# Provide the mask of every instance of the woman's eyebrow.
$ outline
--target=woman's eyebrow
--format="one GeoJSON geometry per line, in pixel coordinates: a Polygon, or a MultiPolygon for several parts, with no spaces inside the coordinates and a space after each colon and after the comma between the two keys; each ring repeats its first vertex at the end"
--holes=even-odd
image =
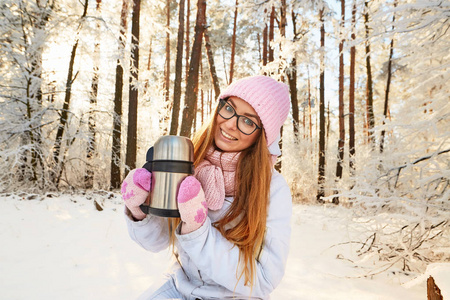
{"type": "Polygon", "coordinates": [[[244,115],[255,118],[255,119],[259,120],[259,117],[256,115],[248,113],[244,113],[244,115]]]}
{"type": "MultiPolygon", "coordinates": [[[[253,117],[257,119],[259,122],[259,117],[256,115],[248,113],[244,113],[245,116],[253,117]]],[[[235,109],[237,108],[235,104],[232,99],[229,99],[228,102],[230,102],[235,109]]]]}
{"type": "Polygon", "coordinates": [[[236,107],[236,106],[232,99],[228,99],[227,102],[230,102],[235,109],[236,107]]]}

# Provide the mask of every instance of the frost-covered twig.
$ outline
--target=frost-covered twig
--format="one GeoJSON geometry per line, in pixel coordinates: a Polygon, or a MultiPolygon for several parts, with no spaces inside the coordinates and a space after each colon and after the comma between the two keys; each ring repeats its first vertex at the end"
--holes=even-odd
{"type": "Polygon", "coordinates": [[[450,152],[450,149],[446,149],[435,153],[433,154],[422,157],[408,164],[405,164],[395,168],[390,169],[387,173],[380,177],[380,179],[384,177],[388,177],[387,181],[388,181],[394,177],[396,177],[396,182],[395,180],[394,188],[398,187],[397,186],[399,177],[401,170],[411,165],[413,165],[418,164],[418,163],[429,159],[436,156],[450,152]],[[397,173],[393,176],[389,177],[389,174],[394,171],[397,173]]]}

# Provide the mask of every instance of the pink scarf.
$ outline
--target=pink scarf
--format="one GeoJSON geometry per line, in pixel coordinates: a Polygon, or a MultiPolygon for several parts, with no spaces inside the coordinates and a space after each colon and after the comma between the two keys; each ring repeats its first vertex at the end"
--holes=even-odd
{"type": "Polygon", "coordinates": [[[207,152],[205,159],[196,167],[194,176],[199,180],[205,193],[206,202],[208,203],[208,208],[212,210],[217,210],[222,208],[225,196],[234,196],[235,188],[235,175],[237,163],[241,152],[223,152],[216,150],[212,147],[207,152]]]}

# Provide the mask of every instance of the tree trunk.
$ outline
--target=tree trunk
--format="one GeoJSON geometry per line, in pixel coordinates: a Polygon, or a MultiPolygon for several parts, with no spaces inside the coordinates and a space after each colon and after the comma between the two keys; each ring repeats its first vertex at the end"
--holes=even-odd
{"type": "Polygon", "coordinates": [[[189,73],[185,96],[185,105],[183,111],[183,115],[180,136],[190,136],[195,112],[195,103],[197,100],[198,89],[197,91],[199,71],[199,65],[201,57],[201,49],[203,34],[206,22],[206,0],[198,0],[197,5],[197,13],[195,31],[195,35],[190,62],[189,73]]]}
{"type": "Polygon", "coordinates": [[[259,32],[255,33],[257,34],[257,40],[258,50],[259,60],[261,63],[262,59],[262,54],[261,41],[261,37],[259,32]]]}
{"type": "Polygon", "coordinates": [[[127,28],[128,0],[123,0],[122,4],[120,25],[119,48],[120,57],[117,61],[116,65],[115,82],[114,110],[113,121],[112,143],[111,162],[110,188],[113,189],[119,188],[121,183],[120,169],[121,145],[121,134],[122,130],[121,126],[122,122],[122,107],[123,77],[123,69],[122,64],[125,46],[127,28]]]}
{"type": "Polygon", "coordinates": [[[181,88],[183,61],[182,63],[183,57],[184,19],[185,0],[180,0],[179,7],[179,20],[177,42],[177,47],[176,68],[174,88],[174,98],[172,110],[172,115],[170,131],[170,135],[176,135],[178,130],[178,123],[180,107],[181,97],[181,88]]]}
{"type": "Polygon", "coordinates": [[[275,12],[275,8],[276,7],[272,6],[271,15],[270,13],[269,30],[269,41],[268,50],[269,62],[273,62],[274,60],[274,51],[270,44],[274,39],[274,30],[275,12]]]}
{"type": "MultiPolygon", "coordinates": [[[[56,165],[55,171],[56,173],[53,179],[56,186],[59,184],[59,179],[61,176],[62,169],[61,166],[61,162],[59,158],[61,150],[62,139],[64,134],[65,128],[67,124],[68,114],[70,105],[71,95],[71,91],[72,85],[77,76],[78,72],[73,76],[73,70],[77,47],[79,42],[78,35],[76,41],[72,48],[67,77],[65,93],[65,97],[57,131],[54,145],[53,149],[53,158],[56,165]]],[[[81,19],[82,19],[86,16],[88,7],[88,0],[86,0],[84,6],[84,10],[81,19]]],[[[81,22],[78,27],[77,36],[81,28],[81,22]]]]}
{"type": "MultiPolygon", "coordinates": [[[[345,0],[341,0],[341,26],[340,24],[341,32],[341,39],[339,45],[339,129],[338,152],[338,159],[336,169],[336,177],[340,179],[342,176],[343,167],[342,167],[344,156],[345,134],[344,104],[344,55],[343,51],[344,41],[343,33],[345,26],[345,0]]],[[[333,203],[340,201],[336,196],[333,200],[333,203]]]]}
{"type": "Polygon", "coordinates": [[[166,105],[170,100],[170,48],[170,5],[171,1],[170,0],[166,0],[166,31],[165,52],[165,97],[166,105]]]}
{"type": "Polygon", "coordinates": [[[436,284],[433,277],[432,276],[428,276],[430,277],[427,280],[427,300],[443,300],[443,297],[439,288],[436,284]]]}
{"type": "Polygon", "coordinates": [[[186,87],[187,85],[188,78],[189,72],[189,66],[190,46],[190,0],[187,0],[187,4],[186,23],[186,47],[185,57],[186,55],[185,64],[185,69],[186,75],[185,73],[186,83],[186,87]]]}
{"type": "MultiPolygon", "coordinates": [[[[204,93],[202,89],[201,91],[201,124],[205,123],[204,122],[204,93]]],[[[209,94],[209,89],[207,92],[207,99],[209,94]]]]}
{"type": "Polygon", "coordinates": [[[312,114],[311,109],[312,111],[311,94],[311,82],[309,70],[309,66],[307,67],[308,73],[308,107],[309,125],[309,138],[311,142],[312,140],[312,114]]]}
{"type": "Polygon", "coordinates": [[[296,60],[295,56],[292,60],[291,65],[291,69],[292,69],[288,77],[289,82],[291,99],[292,109],[293,125],[293,129],[296,140],[298,140],[299,134],[299,110],[297,94],[297,67],[296,60]]]}
{"type": "MultiPolygon", "coordinates": [[[[286,0],[281,0],[280,15],[280,21],[279,25],[280,33],[281,37],[284,38],[286,37],[286,27],[287,23],[286,16],[286,8],[287,10],[286,0]]],[[[282,124],[280,131],[280,136],[279,147],[282,152],[283,141],[282,139],[283,133],[283,126],[282,124]]],[[[282,163],[280,159],[275,165],[275,169],[279,172],[281,173],[282,163]]],[[[284,76],[281,69],[279,67],[279,73],[281,73],[280,80],[282,82],[286,81],[285,80],[284,76]]],[[[280,53],[281,51],[281,43],[280,45],[280,53]]],[[[298,107],[298,102],[297,105],[298,107]]],[[[297,118],[298,120],[298,115],[297,118]]]]}
{"type": "Polygon", "coordinates": [[[325,148],[326,150],[329,144],[330,125],[331,124],[330,119],[330,100],[328,100],[327,103],[327,107],[326,111],[327,115],[326,128],[326,139],[325,148]]]}
{"type": "MultiPolygon", "coordinates": [[[[262,60],[263,66],[265,66],[267,65],[268,53],[268,27],[265,20],[265,26],[263,32],[263,41],[262,60]]],[[[265,14],[266,16],[267,10],[264,10],[265,14]]]]}
{"type": "MultiPolygon", "coordinates": [[[[330,124],[331,126],[330,117],[331,113],[330,112],[330,99],[328,99],[327,104],[327,110],[326,108],[327,115],[326,128],[328,128],[324,131],[326,132],[325,137],[326,137],[325,142],[325,152],[328,148],[330,137],[330,124]]],[[[333,199],[333,203],[335,204],[339,204],[339,199],[333,199]]]]}
{"type": "Polygon", "coordinates": [[[287,5],[286,0],[281,0],[280,13],[280,29],[279,27],[281,37],[286,37],[287,15],[287,5]]]}
{"type": "Polygon", "coordinates": [[[73,68],[76,55],[77,46],[79,41],[77,40],[72,48],[66,84],[65,97],[57,131],[55,140],[53,156],[56,163],[59,164],[59,156],[61,148],[62,140],[66,125],[68,116],[68,110],[70,105],[71,95],[71,88],[74,80],[77,74],[73,77],[73,68]]]}
{"type": "Polygon", "coordinates": [[[209,32],[206,27],[204,31],[205,44],[208,60],[210,73],[212,82],[214,89],[215,95],[215,99],[219,99],[218,98],[220,94],[220,88],[219,81],[216,70],[214,61],[214,57],[211,46],[209,35],[209,32]]]}
{"type": "MultiPolygon", "coordinates": [[[[193,128],[193,132],[196,132],[197,128],[198,107],[198,103],[203,101],[203,89],[200,89],[200,95],[198,95],[198,99],[195,102],[194,113],[193,128]]],[[[203,65],[202,54],[200,54],[201,59],[200,60],[200,65],[199,76],[200,86],[202,86],[203,76],[202,77],[203,71],[203,65]]],[[[198,90],[199,84],[198,82],[197,85],[196,89],[198,90]]],[[[206,30],[206,26],[205,24],[205,28],[206,30]]]]}
{"type": "Polygon", "coordinates": [[[231,50],[231,55],[230,70],[230,74],[229,83],[230,85],[233,79],[234,71],[235,56],[236,40],[236,30],[237,26],[238,6],[238,0],[236,0],[235,7],[234,22],[232,39],[231,50]]]}
{"type": "MultiPolygon", "coordinates": [[[[94,46],[93,75],[91,82],[91,91],[89,96],[90,102],[90,110],[88,120],[88,141],[86,158],[87,162],[85,178],[85,187],[88,189],[93,187],[94,173],[93,158],[96,150],[95,143],[96,130],[95,113],[97,102],[98,91],[100,50],[100,44],[97,35],[96,39],[97,39],[94,46]]],[[[100,16],[101,0],[97,0],[96,11],[98,16],[99,14],[100,16]]],[[[100,25],[97,21],[97,30],[100,31],[100,25]]]]}
{"type": "Polygon", "coordinates": [[[350,172],[354,173],[355,169],[354,162],[354,158],[356,150],[355,147],[355,67],[356,49],[353,43],[355,40],[356,7],[356,1],[354,0],[353,4],[352,13],[352,29],[351,34],[352,46],[350,50],[350,75],[349,98],[349,156],[350,154],[349,161],[350,172]]]}
{"type": "Polygon", "coordinates": [[[33,34],[31,38],[24,29],[29,20],[21,17],[21,22],[23,33],[23,43],[30,46],[26,52],[29,56],[31,68],[26,68],[27,72],[26,89],[26,117],[30,129],[26,134],[31,146],[31,177],[27,176],[27,158],[28,149],[21,153],[20,165],[18,170],[19,180],[24,181],[30,180],[37,182],[40,178],[44,187],[44,167],[42,147],[42,133],[41,131],[42,117],[36,117],[36,112],[42,111],[42,101],[43,97],[42,88],[42,58],[45,42],[43,36],[47,35],[46,30],[46,26],[49,20],[50,15],[54,8],[55,3],[49,0],[46,4],[41,6],[39,2],[36,3],[39,8],[37,19],[30,22],[33,29],[30,35],[33,34]],[[38,166],[42,167],[41,176],[39,175],[38,166]]]}
{"type": "MultiPolygon", "coordinates": [[[[297,71],[296,56],[294,52],[294,56],[291,62],[291,71],[288,77],[290,89],[292,107],[293,127],[294,136],[296,141],[298,140],[299,136],[299,110],[297,94],[297,71]]],[[[293,41],[295,42],[297,41],[297,37],[296,18],[297,16],[293,8],[291,14],[293,25],[293,32],[294,36],[293,41]]]]}
{"type": "Polygon", "coordinates": [[[166,0],[166,31],[165,54],[165,69],[164,74],[165,78],[164,89],[164,96],[165,96],[163,112],[160,121],[160,125],[163,130],[163,135],[166,135],[168,132],[168,124],[169,116],[171,108],[170,95],[170,73],[171,75],[170,68],[170,6],[171,0],[166,0]]]}
{"type": "MultiPolygon", "coordinates": [[[[384,111],[383,112],[384,119],[386,119],[388,114],[389,104],[389,95],[391,82],[392,72],[392,61],[394,50],[394,38],[392,38],[390,44],[390,48],[388,64],[387,77],[387,83],[385,93],[384,111]]],[[[385,129],[383,129],[381,133],[380,144],[380,153],[383,153],[384,149],[385,129]]],[[[394,24],[395,20],[395,12],[392,20],[392,24],[394,24]]],[[[398,6],[397,5],[397,1],[395,0],[394,3],[394,7],[398,6]]],[[[394,25],[392,25],[392,33],[393,33],[395,29],[394,25]]],[[[383,124],[384,126],[385,122],[383,119],[383,124]]]]}
{"type": "Polygon", "coordinates": [[[306,138],[306,108],[307,107],[303,106],[302,119],[303,136],[304,141],[306,138]]]}
{"type": "Polygon", "coordinates": [[[370,143],[374,148],[375,142],[375,138],[373,130],[375,126],[375,122],[373,106],[373,87],[371,67],[370,47],[369,36],[369,16],[368,1],[365,1],[365,10],[366,10],[364,14],[366,39],[366,44],[365,48],[366,52],[366,68],[367,74],[366,107],[367,120],[368,130],[368,135],[370,143]]]}
{"type": "Polygon", "coordinates": [[[139,53],[140,9],[140,0],[133,0],[132,28],[131,31],[132,35],[131,42],[132,55],[130,72],[129,93],[129,104],[128,119],[127,140],[126,165],[128,170],[136,169],[137,141],[137,129],[138,107],[138,89],[137,89],[139,69],[139,53]]]}
{"type": "MultiPolygon", "coordinates": [[[[341,4],[341,14],[340,31],[339,56],[339,129],[338,152],[338,158],[336,168],[336,179],[341,179],[343,170],[344,151],[345,141],[345,130],[344,107],[344,55],[343,51],[344,41],[343,32],[345,28],[345,0],[340,0],[341,4]]],[[[339,197],[333,197],[332,203],[339,204],[339,197]]],[[[328,130],[327,132],[327,140],[328,138],[328,130]]],[[[330,125],[328,122],[328,128],[330,125]]]]}
{"type": "Polygon", "coordinates": [[[150,38],[149,47],[149,53],[148,58],[147,69],[149,72],[151,68],[151,64],[152,60],[151,61],[152,55],[152,47],[153,37],[150,38]]]}
{"type": "Polygon", "coordinates": [[[318,177],[318,190],[316,199],[320,203],[324,202],[322,198],[325,196],[324,186],[325,180],[325,119],[325,58],[325,26],[323,18],[323,9],[321,9],[319,13],[320,23],[321,21],[320,36],[321,49],[322,53],[321,55],[320,70],[320,90],[319,111],[319,115],[320,119],[319,124],[319,154],[318,177]]]}

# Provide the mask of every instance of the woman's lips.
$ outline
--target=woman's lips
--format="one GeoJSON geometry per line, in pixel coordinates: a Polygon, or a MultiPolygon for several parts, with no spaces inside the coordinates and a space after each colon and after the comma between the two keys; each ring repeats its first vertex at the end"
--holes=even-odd
{"type": "Polygon", "coordinates": [[[221,129],[220,130],[220,131],[223,137],[224,137],[228,140],[234,141],[238,139],[230,135],[221,129]]]}

